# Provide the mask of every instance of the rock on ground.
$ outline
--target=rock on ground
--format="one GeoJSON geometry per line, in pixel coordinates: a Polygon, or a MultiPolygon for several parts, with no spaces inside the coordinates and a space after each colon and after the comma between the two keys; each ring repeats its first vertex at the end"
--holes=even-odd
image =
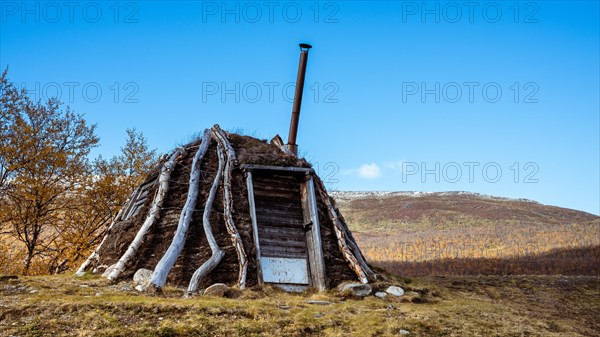
{"type": "Polygon", "coordinates": [[[108,277],[113,270],[116,264],[111,264],[113,265],[108,266],[105,270],[102,275],[104,277],[108,277]]]}
{"type": "Polygon", "coordinates": [[[352,283],[343,283],[338,286],[338,290],[342,293],[349,293],[355,296],[364,297],[370,295],[372,292],[372,287],[370,284],[352,283]]]}
{"type": "Polygon", "coordinates": [[[377,297],[381,299],[385,299],[387,295],[387,293],[385,292],[378,292],[374,295],[377,297]]]}
{"type": "Polygon", "coordinates": [[[400,287],[396,286],[391,286],[386,289],[386,293],[398,297],[403,295],[405,290],[400,287]]]}
{"type": "Polygon", "coordinates": [[[226,284],[220,283],[216,283],[206,288],[203,294],[205,296],[210,296],[223,297],[228,288],[226,284]]]}
{"type": "Polygon", "coordinates": [[[140,285],[144,286],[148,284],[149,284],[153,271],[148,269],[142,268],[136,271],[133,277],[133,280],[136,285],[140,285]]]}

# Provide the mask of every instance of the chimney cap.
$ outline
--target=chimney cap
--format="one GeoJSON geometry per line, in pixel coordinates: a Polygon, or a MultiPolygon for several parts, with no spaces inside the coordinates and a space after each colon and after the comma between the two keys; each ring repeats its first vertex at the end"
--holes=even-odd
{"type": "Polygon", "coordinates": [[[313,47],[310,44],[302,43],[298,45],[300,46],[298,47],[300,47],[302,51],[307,51],[311,48],[313,47]]]}

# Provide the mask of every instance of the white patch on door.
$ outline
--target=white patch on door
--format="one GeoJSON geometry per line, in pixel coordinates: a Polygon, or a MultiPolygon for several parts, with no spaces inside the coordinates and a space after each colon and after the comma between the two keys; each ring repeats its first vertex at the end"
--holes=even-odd
{"type": "Polygon", "coordinates": [[[261,257],[260,259],[263,281],[267,283],[305,284],[309,284],[308,267],[306,259],[294,258],[261,257]]]}

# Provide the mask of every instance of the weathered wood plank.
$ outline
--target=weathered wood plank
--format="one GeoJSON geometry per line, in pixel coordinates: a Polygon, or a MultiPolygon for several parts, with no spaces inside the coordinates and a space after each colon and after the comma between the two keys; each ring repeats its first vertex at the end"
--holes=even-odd
{"type": "Polygon", "coordinates": [[[256,203],[258,207],[259,204],[264,204],[276,206],[278,205],[280,206],[292,208],[300,208],[300,198],[296,196],[300,194],[297,191],[297,195],[288,194],[290,195],[270,194],[257,194],[255,190],[256,203]]]}
{"type": "Polygon", "coordinates": [[[141,188],[139,185],[139,187],[135,189],[130,198],[125,204],[126,205],[122,208],[124,209],[121,215],[122,220],[127,220],[130,216],[130,211],[133,207],[134,204],[137,200],[140,193],[141,188]]]}
{"type": "MultiPolygon", "coordinates": [[[[312,233],[312,225],[308,230],[304,231],[304,239],[307,243],[307,253],[310,272],[311,285],[313,286],[318,283],[317,278],[318,274],[314,272],[317,267],[314,260],[314,253],[313,255],[314,245],[312,233]]],[[[300,185],[300,191],[302,208],[303,220],[304,223],[311,223],[310,211],[309,211],[307,190],[305,182],[300,185]]]]}
{"type": "Polygon", "coordinates": [[[284,245],[262,244],[262,240],[261,242],[262,246],[261,247],[261,256],[265,256],[269,252],[283,252],[298,253],[307,254],[307,249],[305,245],[302,246],[298,245],[293,245],[295,246],[290,245],[288,246],[284,245]]]}
{"type": "Polygon", "coordinates": [[[315,171],[311,168],[289,167],[274,166],[258,165],[245,164],[240,167],[245,170],[263,170],[282,171],[297,172],[308,173],[312,173],[315,171]]]}
{"type": "Polygon", "coordinates": [[[274,203],[289,203],[298,206],[300,203],[299,190],[295,191],[289,191],[267,190],[255,190],[255,195],[258,201],[265,201],[269,203],[269,204],[274,203]]]}
{"type": "Polygon", "coordinates": [[[302,210],[302,208],[298,205],[295,203],[287,201],[289,200],[281,201],[277,201],[277,200],[270,202],[272,201],[263,200],[262,198],[256,200],[256,207],[263,208],[271,207],[271,208],[283,210],[290,212],[299,213],[301,214],[302,210]]]}
{"type": "Polygon", "coordinates": [[[316,270],[312,271],[313,274],[317,274],[315,278],[317,281],[315,285],[319,291],[326,291],[325,272],[325,262],[323,253],[320,229],[314,184],[312,176],[309,176],[309,178],[306,182],[306,192],[308,199],[308,205],[312,226],[311,230],[312,234],[313,247],[312,252],[315,263],[316,270]]]}
{"type": "Polygon", "coordinates": [[[301,249],[306,250],[306,241],[301,239],[295,240],[296,239],[277,237],[262,236],[260,239],[261,246],[266,247],[266,246],[283,247],[292,247],[301,249]]]}
{"type": "Polygon", "coordinates": [[[286,239],[298,241],[305,241],[305,231],[287,231],[275,230],[271,231],[263,229],[264,228],[259,228],[259,237],[266,237],[276,239],[286,239]]]}
{"type": "Polygon", "coordinates": [[[288,182],[284,182],[278,181],[280,182],[266,180],[262,179],[255,179],[256,182],[260,184],[256,188],[260,190],[266,189],[264,190],[273,190],[294,191],[298,191],[298,187],[299,181],[294,180],[288,182]]]}
{"type": "Polygon", "coordinates": [[[295,181],[292,183],[295,185],[291,185],[278,184],[262,180],[255,179],[257,185],[255,193],[257,192],[277,192],[285,194],[295,193],[299,193],[298,186],[299,182],[295,181]]]}
{"type": "Polygon", "coordinates": [[[298,220],[302,223],[302,214],[297,212],[299,210],[295,209],[273,208],[264,207],[258,208],[257,206],[256,212],[259,216],[259,224],[263,217],[277,219],[280,217],[283,219],[287,219],[298,220]]]}
{"type": "MultiPolygon", "coordinates": [[[[265,192],[257,191],[259,192],[254,194],[258,197],[270,197],[270,196],[282,199],[291,200],[296,200],[292,198],[295,196],[294,193],[288,192],[283,192],[273,191],[265,192]]],[[[294,201],[299,203],[299,198],[298,201],[294,201]]]]}
{"type": "Polygon", "coordinates": [[[254,244],[255,248],[257,265],[258,283],[263,285],[262,273],[260,263],[261,252],[260,247],[258,229],[256,213],[255,206],[255,201],[253,183],[252,174],[251,170],[246,172],[246,177],[248,196],[250,212],[251,220],[252,224],[254,244]]]}
{"type": "Polygon", "coordinates": [[[284,229],[296,229],[299,231],[304,231],[303,221],[293,222],[292,221],[279,219],[279,220],[274,219],[264,220],[265,219],[261,220],[260,221],[259,229],[261,227],[266,227],[284,229]]]}
{"type": "Polygon", "coordinates": [[[271,257],[294,258],[307,258],[307,254],[306,250],[301,250],[293,248],[279,249],[274,249],[270,247],[263,247],[263,251],[261,253],[261,257],[271,257]]]}
{"type": "Polygon", "coordinates": [[[274,171],[266,171],[266,173],[262,171],[254,171],[255,175],[254,177],[255,181],[266,182],[275,185],[280,185],[289,186],[297,189],[297,185],[301,180],[304,174],[301,172],[297,173],[291,172],[283,172],[286,174],[274,174],[274,171]]]}
{"type": "Polygon", "coordinates": [[[267,215],[256,215],[259,222],[259,228],[265,227],[270,228],[281,228],[285,230],[291,230],[289,229],[300,231],[304,231],[304,220],[302,219],[280,218],[279,216],[267,215]]]}

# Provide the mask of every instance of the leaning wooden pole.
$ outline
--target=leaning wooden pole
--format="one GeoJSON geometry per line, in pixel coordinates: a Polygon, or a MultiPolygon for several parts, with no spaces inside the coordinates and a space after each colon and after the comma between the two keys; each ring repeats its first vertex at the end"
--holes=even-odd
{"type": "MultiPolygon", "coordinates": [[[[349,247],[365,271],[370,280],[375,280],[377,275],[368,265],[365,258],[360,249],[347,225],[343,226],[346,235],[347,243],[349,247]]],[[[336,214],[341,223],[345,223],[344,217],[340,215],[336,209],[336,214]]]]}
{"type": "Polygon", "coordinates": [[[154,290],[159,290],[163,288],[166,282],[169,273],[184,247],[187,233],[193,214],[199,192],[199,188],[201,177],[201,167],[202,161],[207,151],[211,141],[211,131],[207,128],[203,134],[202,140],[193,160],[190,175],[188,192],[186,202],[181,213],[175,235],[168,249],[156,266],[150,280],[148,287],[154,288],[154,290]]]}
{"type": "MultiPolygon", "coordinates": [[[[111,231],[115,224],[119,221],[124,209],[125,208],[121,208],[108,227],[104,235],[103,239],[97,247],[78,269],[75,274],[75,276],[81,276],[85,275],[85,273],[90,267],[92,263],[97,263],[100,257],[99,253],[106,241],[111,231]]],[[[125,206],[129,203],[130,199],[126,199],[125,206]]]]}
{"type": "Polygon", "coordinates": [[[176,163],[176,159],[186,151],[182,148],[178,148],[174,152],[163,166],[159,178],[159,185],[158,190],[154,199],[150,210],[142,226],[129,246],[126,251],[116,264],[105,273],[107,278],[110,280],[116,280],[125,268],[131,259],[134,258],[143,241],[144,238],[150,228],[158,218],[166,194],[169,188],[169,180],[176,163]]]}
{"type": "Polygon", "coordinates": [[[222,259],[224,255],[223,251],[219,247],[213,234],[210,222],[210,216],[213,204],[220,181],[223,174],[224,159],[223,150],[220,144],[217,147],[217,151],[219,162],[218,170],[210,190],[208,198],[206,202],[203,214],[203,226],[206,237],[207,240],[212,253],[211,257],[198,268],[193,274],[186,293],[189,295],[196,292],[201,279],[218,265],[222,259]]]}
{"type": "Polygon", "coordinates": [[[220,129],[218,125],[215,125],[212,130],[215,137],[223,148],[226,149],[227,157],[223,179],[223,201],[225,224],[232,243],[236,250],[239,265],[238,282],[239,289],[244,289],[246,285],[247,271],[247,256],[244,249],[242,240],[236,227],[232,216],[233,210],[233,199],[231,190],[232,172],[232,163],[236,163],[235,153],[224,132],[220,129]]]}
{"type": "Polygon", "coordinates": [[[338,245],[345,259],[358,277],[361,283],[369,283],[369,278],[374,279],[374,274],[369,276],[367,271],[370,271],[364,260],[360,261],[361,257],[357,254],[353,253],[350,247],[348,247],[346,232],[332,204],[321,180],[316,175],[314,176],[316,183],[317,189],[323,201],[327,206],[330,218],[334,225],[338,245]]]}
{"type": "Polygon", "coordinates": [[[238,165],[238,161],[233,148],[231,144],[228,140],[227,136],[223,130],[222,130],[218,124],[215,124],[212,128],[213,134],[215,137],[220,143],[225,150],[228,156],[232,161],[234,165],[238,165]]]}

